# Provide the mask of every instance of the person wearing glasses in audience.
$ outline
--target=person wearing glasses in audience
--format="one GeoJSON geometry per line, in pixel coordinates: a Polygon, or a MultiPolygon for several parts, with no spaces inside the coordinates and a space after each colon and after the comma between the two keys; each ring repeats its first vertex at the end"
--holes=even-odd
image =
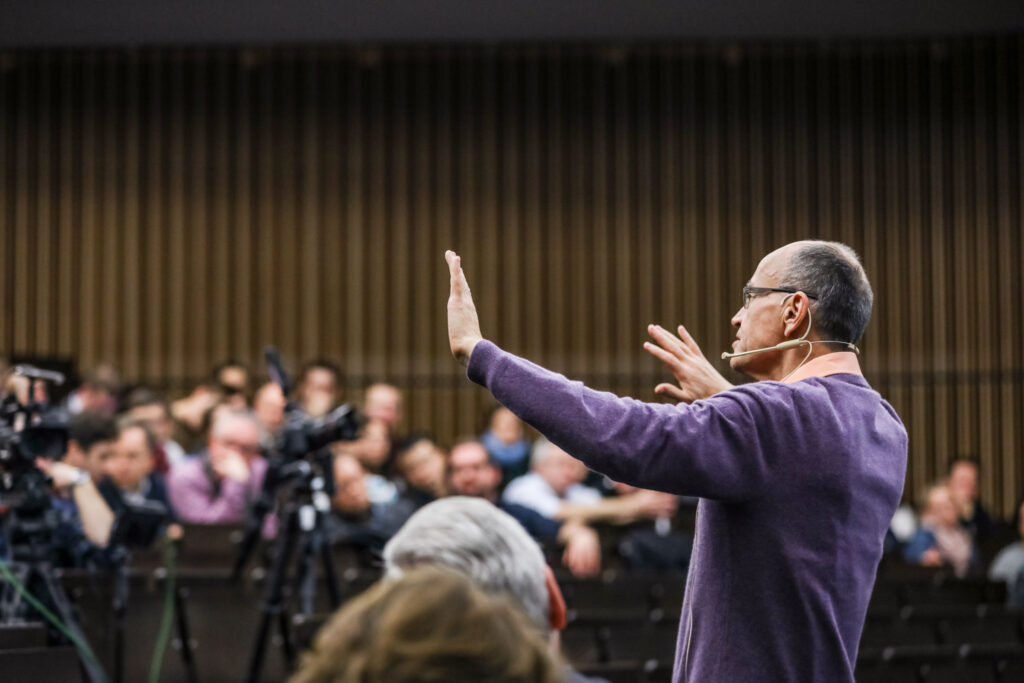
{"type": "Polygon", "coordinates": [[[448,316],[450,345],[455,358],[467,366],[469,379],[486,387],[503,404],[555,444],[582,460],[589,468],[630,485],[700,498],[695,541],[682,610],[674,666],[673,681],[852,681],[859,641],[888,525],[902,496],[907,460],[907,432],[893,408],[865,381],[859,365],[856,346],[872,314],[873,292],[856,254],[847,245],[805,240],[787,245],[763,257],[743,291],[742,305],[730,320],[736,331],[732,352],[723,354],[733,368],[757,381],[733,387],[711,364],[682,325],[677,336],[654,324],[647,328],[654,341],[644,347],[670,369],[679,384],[658,384],[656,393],[679,400],[680,404],[648,403],[593,390],[515,356],[484,339],[459,256],[446,252],[451,277],[448,316]]]}
{"type": "Polygon", "coordinates": [[[226,408],[217,411],[210,429],[206,451],[181,463],[170,471],[168,483],[171,502],[178,517],[182,522],[203,524],[236,523],[244,521],[249,505],[259,494],[268,464],[261,454],[262,427],[255,415],[249,411],[226,408]]]}

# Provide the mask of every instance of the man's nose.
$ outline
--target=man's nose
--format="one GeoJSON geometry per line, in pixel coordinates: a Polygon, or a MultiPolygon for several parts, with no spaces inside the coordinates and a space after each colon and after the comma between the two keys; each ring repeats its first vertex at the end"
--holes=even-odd
{"type": "Polygon", "coordinates": [[[745,309],[741,307],[732,317],[730,322],[733,327],[739,328],[741,325],[745,309]]]}

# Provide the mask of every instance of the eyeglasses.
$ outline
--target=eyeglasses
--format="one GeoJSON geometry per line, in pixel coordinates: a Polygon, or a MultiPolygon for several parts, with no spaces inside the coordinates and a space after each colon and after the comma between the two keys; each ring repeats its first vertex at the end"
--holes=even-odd
{"type": "Polygon", "coordinates": [[[217,437],[218,441],[227,448],[240,452],[244,455],[253,457],[261,455],[262,451],[259,444],[243,443],[232,439],[221,437],[217,437]]]}
{"type": "MultiPolygon", "coordinates": [[[[777,292],[781,293],[794,294],[802,290],[787,288],[778,288],[760,287],[744,286],[742,292],[742,300],[744,309],[748,308],[752,299],[765,294],[777,292]]],[[[816,295],[804,292],[807,297],[811,299],[818,300],[816,295]]]]}

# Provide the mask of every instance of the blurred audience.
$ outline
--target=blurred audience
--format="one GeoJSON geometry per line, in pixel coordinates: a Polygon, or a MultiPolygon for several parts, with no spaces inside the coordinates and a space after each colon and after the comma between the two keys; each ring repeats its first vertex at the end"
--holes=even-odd
{"type": "Polygon", "coordinates": [[[903,554],[908,561],[925,566],[950,566],[958,577],[965,577],[978,563],[977,552],[971,535],[961,524],[957,508],[947,484],[938,484],[931,487],[927,492],[920,520],[920,527],[907,544],[903,554]]]}
{"type": "Polygon", "coordinates": [[[481,498],[490,502],[514,518],[536,540],[549,543],[559,542],[565,545],[562,563],[576,576],[592,576],[601,569],[601,550],[598,535],[593,529],[577,522],[566,522],[545,517],[532,509],[515,503],[499,500],[499,490],[502,474],[501,468],[480,442],[475,440],[464,440],[454,445],[449,456],[449,478],[451,491],[454,495],[481,498]]]}
{"type": "Polygon", "coordinates": [[[669,494],[640,490],[628,495],[604,498],[599,491],[581,484],[587,473],[585,465],[562,449],[543,438],[535,443],[531,456],[531,472],[509,483],[503,495],[503,501],[531,508],[549,519],[572,520],[586,524],[601,522],[621,524],[640,519],[653,519],[674,515],[678,505],[676,497],[669,494]]]}
{"type": "Polygon", "coordinates": [[[371,419],[363,426],[359,440],[349,442],[338,442],[337,447],[357,457],[367,470],[378,474],[386,471],[392,453],[393,443],[390,429],[385,421],[378,419],[371,419]]]}
{"type": "Polygon", "coordinates": [[[380,555],[385,543],[395,534],[411,513],[406,507],[392,503],[379,503],[372,500],[368,490],[367,481],[368,475],[358,460],[350,455],[342,454],[334,457],[335,494],[332,499],[332,515],[328,518],[327,529],[328,536],[332,544],[344,544],[356,551],[359,557],[367,561],[367,566],[380,555]]]}
{"type": "Polygon", "coordinates": [[[171,501],[175,512],[182,521],[196,523],[237,523],[244,520],[249,503],[258,496],[267,467],[266,461],[261,455],[262,432],[260,423],[253,413],[243,410],[226,408],[215,412],[211,426],[206,451],[176,466],[171,472],[168,481],[171,501]]]}
{"type": "Polygon", "coordinates": [[[117,513],[128,504],[141,504],[148,500],[158,503],[166,509],[165,524],[174,523],[176,519],[169,496],[166,482],[162,474],[154,470],[155,456],[161,444],[147,421],[128,417],[118,423],[118,436],[111,453],[104,463],[105,478],[99,484],[100,491],[109,506],[117,513]]]}
{"type": "Polygon", "coordinates": [[[237,409],[243,409],[248,407],[251,390],[251,379],[249,370],[247,365],[235,359],[230,359],[217,364],[211,373],[212,388],[221,396],[219,401],[237,409]]]}
{"type": "Polygon", "coordinates": [[[447,494],[446,477],[446,455],[430,438],[419,436],[411,439],[398,450],[395,462],[395,468],[402,488],[400,496],[403,502],[415,510],[430,502],[447,494]]]}
{"type": "Polygon", "coordinates": [[[186,454],[184,449],[173,439],[175,427],[169,402],[156,392],[146,387],[140,387],[131,391],[125,399],[125,414],[132,419],[145,422],[149,429],[157,437],[158,449],[154,454],[157,471],[166,473],[171,467],[184,461],[186,454]]]}
{"type": "Polygon", "coordinates": [[[961,523],[976,540],[991,536],[996,530],[995,525],[979,498],[979,468],[977,462],[964,458],[958,458],[951,462],[948,473],[948,488],[959,517],[961,523]]]}
{"type": "Polygon", "coordinates": [[[118,435],[117,425],[112,417],[95,413],[85,412],[70,417],[69,427],[69,441],[64,462],[76,468],[85,470],[94,482],[100,482],[105,475],[104,463],[110,455],[118,435]]]}
{"type": "Polygon", "coordinates": [[[514,479],[527,473],[529,469],[530,444],[526,437],[523,423],[514,413],[502,406],[498,406],[491,412],[488,423],[488,427],[481,437],[481,441],[491,456],[499,465],[502,471],[501,490],[514,479]]]}
{"type": "Polygon", "coordinates": [[[318,417],[326,414],[338,405],[340,394],[341,372],[339,367],[325,359],[318,359],[306,363],[300,372],[295,394],[295,398],[299,405],[306,414],[312,417],[318,417]]]}
{"type": "Polygon", "coordinates": [[[369,386],[365,393],[363,413],[369,422],[379,422],[386,426],[389,434],[393,436],[398,434],[398,429],[403,417],[403,404],[401,392],[397,387],[384,383],[376,383],[369,386]]]}
{"type": "Polygon", "coordinates": [[[290,683],[439,683],[443,682],[532,683],[554,683],[565,680],[559,662],[547,649],[541,636],[505,597],[485,594],[466,577],[452,571],[429,567],[414,569],[398,580],[382,581],[343,607],[323,628],[290,683]]]}
{"type": "Polygon", "coordinates": [[[112,365],[105,363],[96,366],[83,374],[79,387],[67,397],[67,408],[70,414],[89,412],[110,416],[114,415],[118,409],[118,403],[117,398],[120,392],[121,384],[120,375],[112,365]]]}
{"type": "Polygon", "coordinates": [[[276,382],[270,381],[265,383],[256,391],[253,401],[253,411],[269,436],[276,436],[284,423],[287,401],[280,387],[276,382]]]}
{"type": "Polygon", "coordinates": [[[1002,549],[993,561],[988,571],[988,578],[993,581],[1002,581],[1007,584],[1008,594],[1008,602],[1011,606],[1024,607],[1024,499],[1017,504],[1013,520],[1014,527],[1019,537],[1017,541],[1002,549]]]}

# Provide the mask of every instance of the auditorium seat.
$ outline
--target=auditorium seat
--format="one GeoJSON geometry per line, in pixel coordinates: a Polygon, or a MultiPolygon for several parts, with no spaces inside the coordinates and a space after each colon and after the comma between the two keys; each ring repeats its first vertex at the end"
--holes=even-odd
{"type": "Polygon", "coordinates": [[[939,626],[940,636],[943,642],[957,644],[1012,644],[1020,642],[1020,625],[1018,619],[1010,615],[993,616],[943,620],[939,626]]]}
{"type": "Polygon", "coordinates": [[[642,663],[648,660],[671,660],[674,656],[678,632],[676,628],[665,625],[648,625],[641,628],[625,626],[609,626],[601,629],[599,635],[603,643],[609,661],[633,661],[642,663]]]}
{"type": "Polygon", "coordinates": [[[298,653],[311,648],[316,635],[331,615],[323,613],[309,615],[297,614],[293,616],[291,621],[293,642],[298,653]]]}
{"type": "Polygon", "coordinates": [[[563,631],[560,637],[563,655],[570,663],[577,667],[586,664],[594,664],[602,661],[603,657],[596,629],[592,627],[569,627],[563,631]]]}
{"type": "Polygon", "coordinates": [[[620,661],[582,666],[577,669],[582,675],[605,679],[610,683],[643,683],[643,669],[638,666],[636,662],[624,662],[620,661]]]}
{"type": "Polygon", "coordinates": [[[867,624],[861,638],[860,647],[866,649],[878,649],[902,645],[934,645],[937,641],[936,627],[932,621],[918,621],[896,618],[891,620],[867,624]]]}
{"type": "Polygon", "coordinates": [[[20,649],[43,648],[47,643],[47,632],[45,626],[41,623],[25,623],[21,624],[0,624],[0,650],[20,649]]]}
{"type": "Polygon", "coordinates": [[[0,670],[3,674],[3,680],[12,682],[25,681],[38,681],[68,683],[81,683],[82,677],[78,654],[74,647],[31,648],[0,650],[0,670]]]}

